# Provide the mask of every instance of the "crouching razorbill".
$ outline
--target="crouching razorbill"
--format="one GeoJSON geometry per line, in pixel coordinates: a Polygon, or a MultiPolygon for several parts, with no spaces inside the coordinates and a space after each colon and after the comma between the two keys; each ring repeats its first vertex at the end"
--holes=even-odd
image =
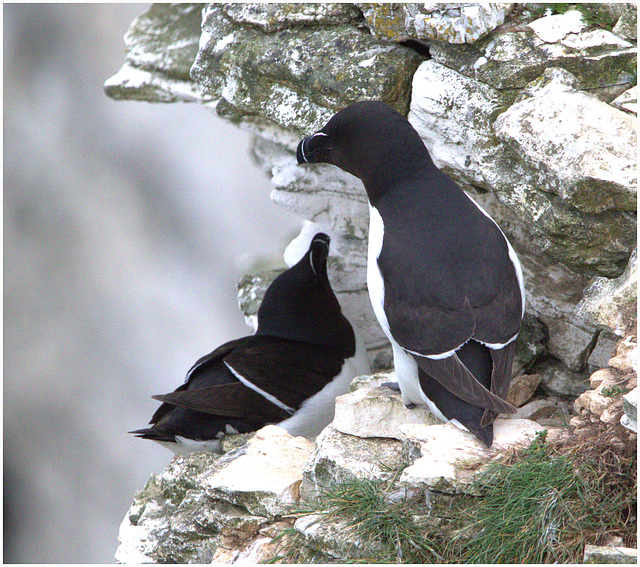
{"type": "Polygon", "coordinates": [[[327,261],[330,238],[319,232],[313,237],[308,250],[299,262],[278,276],[266,291],[258,313],[258,329],[254,335],[227,342],[196,362],[187,374],[186,382],[172,393],[152,397],[163,402],[150,420],[151,427],[130,432],[139,437],[156,441],[179,455],[195,451],[220,451],[220,440],[225,434],[250,432],[269,424],[277,424],[293,435],[314,437],[333,420],[335,397],[346,393],[353,376],[370,373],[364,346],[343,314],[330,285],[327,273],[327,261]]]}
{"type": "Polygon", "coordinates": [[[505,399],[511,379],[515,342],[524,312],[524,291],[522,271],[516,254],[497,224],[448,177],[435,167],[424,144],[416,131],[403,116],[382,102],[366,101],[352,105],[335,114],[320,131],[303,139],[297,149],[298,163],[326,163],[335,165],[361,179],[365,187],[370,205],[367,281],[370,297],[377,319],[392,344],[397,381],[405,404],[426,404],[437,417],[470,431],[488,447],[493,443],[493,423],[498,413],[511,413],[516,410],[505,399]]]}

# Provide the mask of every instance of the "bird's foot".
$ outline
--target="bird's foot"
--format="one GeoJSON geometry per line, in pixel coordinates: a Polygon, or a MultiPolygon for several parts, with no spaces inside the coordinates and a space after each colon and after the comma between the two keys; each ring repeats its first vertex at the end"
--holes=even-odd
{"type": "MultiPolygon", "coordinates": [[[[394,391],[401,392],[401,389],[398,382],[385,382],[380,384],[382,385],[380,386],[386,387],[394,391]]],[[[405,403],[405,407],[408,409],[413,409],[418,406],[416,405],[418,404],[410,403],[405,403]]]]}

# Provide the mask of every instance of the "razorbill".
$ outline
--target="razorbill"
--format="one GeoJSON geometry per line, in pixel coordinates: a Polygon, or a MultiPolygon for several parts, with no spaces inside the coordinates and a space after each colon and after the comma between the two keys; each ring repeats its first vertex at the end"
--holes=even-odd
{"type": "Polygon", "coordinates": [[[169,394],[152,396],[163,403],[150,419],[151,427],[130,432],[139,437],[156,441],[178,454],[184,454],[194,451],[220,451],[220,440],[225,434],[250,432],[269,424],[277,424],[293,435],[314,437],[333,420],[335,396],[346,393],[353,376],[370,373],[363,344],[344,315],[330,285],[327,273],[327,261],[330,238],[319,232],[313,238],[306,253],[299,262],[278,276],[267,289],[258,312],[258,326],[256,334],[228,342],[198,360],[188,372],[185,383],[169,394]]]}
{"type": "Polygon", "coordinates": [[[393,348],[395,370],[404,403],[427,405],[438,418],[470,431],[489,448],[493,441],[493,423],[498,413],[514,413],[514,407],[505,401],[511,379],[515,342],[524,312],[524,290],[522,272],[516,253],[496,223],[459,187],[436,167],[419,135],[404,116],[382,102],[367,101],[354,104],[335,114],[320,131],[303,139],[297,149],[298,163],[330,163],[360,178],[364,184],[370,204],[367,283],[374,311],[393,348]]]}

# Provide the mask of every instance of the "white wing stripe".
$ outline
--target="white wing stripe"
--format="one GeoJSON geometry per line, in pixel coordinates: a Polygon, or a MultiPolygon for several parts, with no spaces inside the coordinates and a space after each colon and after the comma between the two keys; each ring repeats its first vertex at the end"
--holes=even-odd
{"type": "Polygon", "coordinates": [[[288,413],[292,414],[296,411],[287,405],[280,401],[272,395],[266,392],[250,382],[246,378],[242,376],[225,361],[224,360],[225,365],[242,384],[253,390],[262,396],[269,401],[288,412],[288,413]]]}

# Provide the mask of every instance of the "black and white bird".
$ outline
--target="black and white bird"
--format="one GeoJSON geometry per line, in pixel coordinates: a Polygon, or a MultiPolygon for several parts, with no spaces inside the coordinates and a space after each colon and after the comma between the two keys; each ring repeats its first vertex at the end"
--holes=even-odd
{"type": "Polygon", "coordinates": [[[367,284],[374,311],[393,348],[395,370],[404,403],[426,405],[438,418],[470,431],[488,447],[493,443],[493,423],[498,413],[514,413],[514,407],[505,401],[511,378],[515,343],[524,313],[524,290],[522,272],[516,253],[496,223],[459,187],[436,167],[419,135],[406,118],[382,102],[368,101],[354,104],[335,114],[320,131],[303,139],[297,149],[298,163],[330,163],[360,178],[364,184],[370,205],[367,284]]]}
{"type": "Polygon", "coordinates": [[[156,441],[178,454],[200,451],[220,452],[220,440],[225,434],[250,432],[269,424],[277,424],[293,435],[314,437],[333,420],[335,397],[346,393],[353,376],[370,373],[363,344],[344,315],[330,285],[327,273],[327,262],[330,238],[319,232],[313,238],[306,253],[299,262],[278,276],[267,289],[258,312],[258,327],[255,335],[237,339],[224,344],[197,361],[187,374],[186,382],[172,393],[152,397],[163,402],[152,417],[149,428],[132,431],[136,436],[156,441]]]}

